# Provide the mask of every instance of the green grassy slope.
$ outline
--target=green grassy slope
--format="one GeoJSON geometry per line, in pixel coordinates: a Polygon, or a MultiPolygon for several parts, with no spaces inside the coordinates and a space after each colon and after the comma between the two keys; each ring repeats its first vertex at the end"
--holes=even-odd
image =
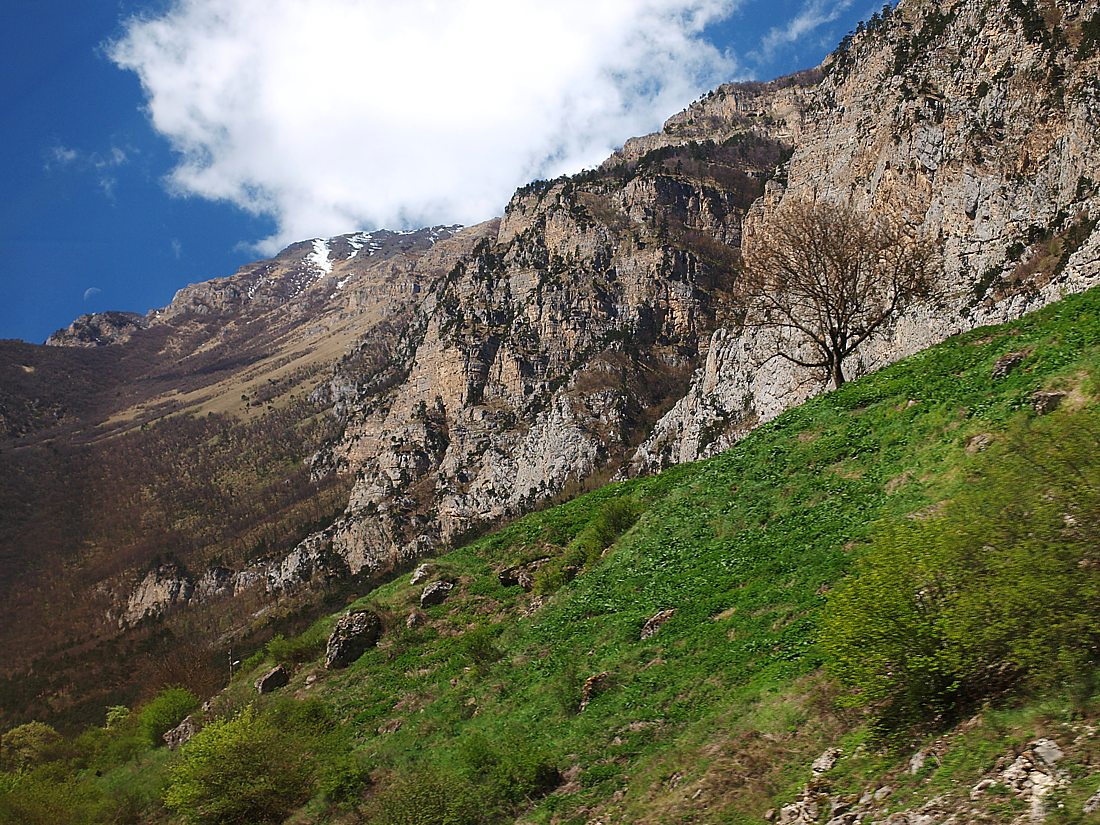
{"type": "MultiPolygon", "coordinates": [[[[468,822],[760,822],[767,809],[790,799],[805,780],[808,762],[829,744],[863,736],[859,713],[836,711],[834,685],[822,673],[816,628],[830,592],[864,550],[876,524],[929,513],[967,483],[979,443],[995,442],[1009,430],[1026,433],[1038,391],[1063,390],[1068,394],[1056,417],[1093,405],[1100,358],[1100,291],[1074,297],[1004,327],[976,330],[807,403],[762,427],[726,454],[652,477],[616,484],[537,514],[433,561],[433,578],[453,578],[459,587],[416,628],[405,626],[423,590],[403,577],[357,601],[381,614],[387,629],[380,644],[344,671],[324,671],[318,658],[335,617],[324,619],[296,640],[278,640],[247,663],[242,675],[215,702],[210,714],[230,716],[252,702],[285,716],[285,700],[257,699],[250,680],[277,660],[294,665],[294,678],[282,692],[316,707],[318,773],[288,796],[291,807],[312,796],[292,822],[468,822]],[[496,574],[506,566],[548,556],[531,591],[501,585],[496,574]],[[1025,350],[1024,362],[1002,379],[990,375],[999,356],[1025,350]],[[648,640],[640,637],[646,620],[664,609],[676,611],[648,640]],[[601,674],[585,708],[580,710],[585,682],[601,674]]],[[[91,776],[91,761],[78,750],[65,754],[69,772],[111,795],[105,783],[135,762],[91,776]]],[[[0,784],[0,823],[34,779],[0,784]]],[[[150,792],[136,805],[145,821],[175,821],[150,792]]],[[[151,766],[143,788],[165,781],[166,759],[153,753],[151,766]]],[[[861,783],[893,764],[888,759],[850,769],[861,783]]]]}

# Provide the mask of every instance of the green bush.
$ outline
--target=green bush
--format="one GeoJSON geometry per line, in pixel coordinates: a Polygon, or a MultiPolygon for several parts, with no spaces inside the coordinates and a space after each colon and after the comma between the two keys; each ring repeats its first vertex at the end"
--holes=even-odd
{"type": "Polygon", "coordinates": [[[0,825],[95,825],[99,823],[115,821],[111,804],[91,783],[77,781],[57,765],[51,765],[22,775],[10,789],[0,788],[0,825]]]}
{"type": "Polygon", "coordinates": [[[48,760],[58,749],[63,741],[59,733],[50,725],[37,721],[33,721],[14,728],[0,737],[0,753],[3,757],[0,768],[14,771],[23,770],[48,760]]]}
{"type": "Polygon", "coordinates": [[[1088,692],[1100,657],[1100,446],[1100,413],[1057,413],[1030,425],[1017,423],[1001,449],[992,450],[979,461],[973,481],[944,506],[940,516],[882,528],[855,576],[829,600],[820,639],[834,673],[854,688],[860,699],[880,707],[884,724],[892,728],[927,720],[929,715],[951,713],[1010,688],[1023,685],[1039,688],[1069,687],[1088,692]]]}
{"type": "Polygon", "coordinates": [[[618,540],[638,519],[640,511],[636,504],[630,499],[624,497],[608,500],[600,509],[585,528],[580,531],[567,546],[564,554],[556,563],[545,565],[536,573],[533,590],[539,594],[553,593],[577,574],[580,570],[593,564],[601,558],[604,551],[618,540]]]}
{"type": "Polygon", "coordinates": [[[300,664],[317,658],[325,649],[328,637],[328,629],[324,626],[316,626],[293,638],[287,639],[281,633],[274,636],[266,645],[267,658],[279,663],[287,663],[300,664]]]}
{"type": "Polygon", "coordinates": [[[155,746],[163,744],[163,735],[177,726],[184,718],[198,707],[199,701],[195,695],[185,688],[174,687],[162,690],[159,694],[141,709],[137,716],[137,728],[142,739],[149,745],[155,746]]]}
{"type": "Polygon", "coordinates": [[[197,734],[184,748],[181,759],[169,771],[168,785],[164,796],[165,804],[189,822],[204,825],[267,825],[281,822],[310,796],[314,785],[313,767],[302,741],[277,726],[272,719],[260,715],[250,706],[235,718],[213,722],[197,734]]]}
{"type": "Polygon", "coordinates": [[[528,800],[545,794],[560,781],[560,773],[540,749],[516,738],[505,737],[503,741],[492,743],[483,735],[473,734],[464,738],[457,752],[455,763],[448,771],[438,767],[422,769],[387,782],[385,790],[372,799],[368,821],[372,825],[483,825],[514,820],[517,810],[528,800]]]}

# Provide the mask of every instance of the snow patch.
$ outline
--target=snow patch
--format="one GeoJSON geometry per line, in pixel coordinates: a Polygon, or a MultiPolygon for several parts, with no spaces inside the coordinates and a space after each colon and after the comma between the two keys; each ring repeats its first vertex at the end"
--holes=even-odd
{"type": "Polygon", "coordinates": [[[330,250],[327,242],[316,238],[313,242],[313,251],[308,255],[307,259],[313,266],[325,275],[332,273],[333,265],[330,255],[330,250]]]}

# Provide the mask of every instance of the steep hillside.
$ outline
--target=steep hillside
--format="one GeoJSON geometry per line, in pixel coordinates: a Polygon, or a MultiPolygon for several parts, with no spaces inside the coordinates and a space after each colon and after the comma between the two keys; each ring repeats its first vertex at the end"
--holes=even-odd
{"type": "MultiPolygon", "coordinates": [[[[1044,653],[1041,668],[1001,677],[917,720],[884,722],[880,703],[846,708],[835,701],[850,690],[819,667],[831,654],[821,640],[823,611],[851,588],[837,585],[896,528],[933,523],[962,496],[972,496],[1015,454],[1047,463],[1041,484],[1054,491],[1066,480],[1095,513],[1100,506],[1097,382],[1100,371],[1100,293],[1092,290],[1003,327],[976,330],[789,411],[714,459],[608,487],[523,519],[375,590],[296,638],[277,638],[244,663],[231,685],[190,718],[202,731],[176,754],[149,748],[148,730],[165,730],[198,704],[169,694],[128,716],[123,708],[67,746],[22,733],[24,769],[0,782],[0,821],[283,822],[460,823],[820,822],[1083,822],[1099,783],[1096,682],[1075,683],[1070,674],[1094,677],[1099,662],[1085,639],[1069,635],[1044,653]],[[325,667],[325,642],[340,615],[366,609],[380,618],[380,635],[338,667],[325,667]],[[287,667],[290,682],[259,696],[253,684],[278,664],[287,667]],[[1071,468],[1049,460],[1071,442],[1083,446],[1071,468]],[[1080,670],[1057,670],[1056,656],[1084,649],[1080,670]],[[1056,671],[1067,681],[1043,682],[1056,671]]],[[[1056,598],[1018,615],[1011,632],[1027,633],[1032,615],[1054,625],[1077,607],[1056,598]]],[[[1072,575],[1093,593],[1099,585],[1092,544],[1071,561],[1072,575]]],[[[1013,586],[1025,595],[1057,583],[1047,566],[1030,564],[1013,586]]],[[[1034,498],[1020,507],[998,495],[985,502],[1027,531],[1034,498]]],[[[1054,548],[1026,546],[1035,559],[1054,548]]],[[[990,560],[1008,547],[985,548],[990,560]]]]}
{"type": "Polygon", "coordinates": [[[852,356],[854,374],[867,373],[976,324],[1003,321],[1095,284],[1099,274],[1100,6],[1096,0],[904,0],[855,32],[820,68],[768,83],[723,86],[669,120],[660,134],[636,138],[596,170],[521,188],[500,218],[472,228],[370,233],[304,242],[224,279],[186,288],[169,306],[142,319],[116,314],[81,319],[42,348],[0,345],[2,447],[11,469],[0,483],[0,550],[13,573],[0,582],[6,713],[56,714],[155,682],[149,651],[176,651],[180,660],[157,678],[199,673],[205,685],[219,681],[214,648],[254,643],[283,621],[294,627],[322,601],[378,581],[470,536],[613,479],[626,478],[717,453],[757,426],[825,388],[820,376],[777,359],[774,335],[744,326],[741,246],[759,242],[786,203],[810,196],[851,200],[857,208],[922,227],[943,251],[943,275],[934,301],[918,306],[852,356]]]}

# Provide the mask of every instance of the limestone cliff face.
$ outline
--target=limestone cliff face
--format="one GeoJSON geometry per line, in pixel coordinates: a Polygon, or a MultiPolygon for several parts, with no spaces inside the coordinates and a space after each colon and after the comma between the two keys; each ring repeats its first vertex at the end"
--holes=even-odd
{"type": "Polygon", "coordinates": [[[406,252],[392,233],[308,242],[226,280],[189,288],[149,323],[198,324],[249,303],[263,319],[293,317],[276,339],[325,350],[336,363],[314,392],[342,421],[343,436],[309,460],[317,478],[336,473],[355,480],[345,513],[287,555],[261,559],[236,572],[222,592],[290,592],[350,575],[377,576],[479,528],[621,473],[649,472],[719,452],[753,427],[825,388],[822,378],[774,357],[777,342],[765,331],[745,332],[736,289],[742,242],[757,237],[786,199],[810,194],[851,199],[865,208],[920,224],[943,244],[944,274],[936,304],[917,307],[845,363],[850,376],[867,372],[975,325],[1002,320],[1099,282],[1100,80],[1100,0],[902,1],[893,13],[873,20],[817,69],[766,84],[724,85],[668,121],[661,133],[633,140],[595,171],[521,188],[501,218],[466,230],[430,229],[406,252]],[[362,270],[356,256],[377,246],[386,250],[362,270]]]}
{"type": "MultiPolygon", "coordinates": [[[[975,0],[901,2],[894,14],[859,35],[825,64],[822,82],[792,103],[800,110],[796,149],[787,167],[744,223],[746,236],[759,230],[785,198],[816,194],[850,199],[871,210],[913,220],[943,242],[945,271],[940,305],[916,308],[884,336],[865,345],[848,367],[858,376],[976,325],[998,322],[1100,282],[1100,234],[1094,231],[1100,214],[1100,72],[1095,37],[1098,3],[1077,1],[992,3],[975,0]]],[[[661,421],[632,459],[633,471],[642,472],[704,457],[726,448],[744,432],[824,388],[822,380],[773,357],[775,343],[765,334],[748,337],[733,326],[717,330],[688,393],[661,421]]]]}
{"type": "Polygon", "coordinates": [[[332,530],[330,551],[354,573],[373,573],[407,561],[472,529],[522,512],[569,489],[578,489],[618,468],[661,412],[677,399],[728,302],[732,279],[728,252],[739,243],[741,220],[783,150],[776,141],[758,145],[769,163],[737,182],[753,188],[750,196],[736,186],[662,170],[632,171],[628,180],[597,174],[587,181],[554,182],[518,194],[502,219],[489,225],[483,242],[428,293],[404,341],[401,382],[349,409],[344,438],[334,451],[334,464],[354,470],[357,479],[345,517],[332,530]]]}

